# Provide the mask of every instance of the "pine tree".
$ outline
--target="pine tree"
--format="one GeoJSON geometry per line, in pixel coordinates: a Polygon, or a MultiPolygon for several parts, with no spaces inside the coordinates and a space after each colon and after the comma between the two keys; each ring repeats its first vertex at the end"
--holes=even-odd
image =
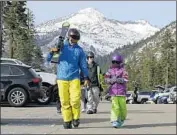
{"type": "Polygon", "coordinates": [[[31,11],[28,11],[30,10],[26,8],[26,1],[11,1],[13,2],[7,1],[6,4],[4,12],[4,23],[5,31],[7,39],[9,42],[8,47],[9,45],[9,57],[18,59],[25,63],[29,65],[32,65],[32,63],[35,63],[35,67],[39,67],[43,61],[42,56],[42,52],[40,48],[41,47],[36,46],[35,43],[35,34],[34,21],[34,17],[31,11]]]}
{"type": "Polygon", "coordinates": [[[4,12],[4,16],[3,14],[4,21],[5,33],[7,37],[9,49],[9,57],[12,58],[17,58],[20,52],[17,50],[22,50],[24,49],[19,49],[24,43],[28,38],[27,35],[27,27],[26,29],[27,24],[26,22],[27,18],[25,14],[25,10],[26,10],[25,6],[26,2],[24,1],[8,1],[5,3],[4,12]]]}
{"type": "Polygon", "coordinates": [[[16,2],[6,1],[8,2],[4,2],[4,7],[3,18],[3,22],[5,30],[4,31],[5,35],[8,39],[8,43],[9,55],[10,58],[14,58],[13,57],[14,52],[13,52],[16,45],[15,32],[16,34],[17,28],[18,27],[16,21],[17,23],[16,14],[16,9],[15,5],[16,7],[16,2]]]}
{"type": "Polygon", "coordinates": [[[31,40],[30,41],[32,42],[30,42],[33,46],[34,47],[33,50],[34,48],[33,53],[33,63],[35,63],[35,68],[40,68],[41,64],[43,64],[43,54],[41,49],[39,45],[35,43],[35,37],[36,33],[34,23],[34,16],[32,12],[32,10],[31,12],[28,8],[28,19],[29,33],[30,33],[29,35],[31,40]]]}
{"type": "Polygon", "coordinates": [[[163,74],[164,72],[163,76],[162,76],[165,82],[164,82],[167,87],[169,84],[174,85],[175,83],[176,67],[175,54],[176,46],[176,42],[172,37],[171,33],[169,29],[168,28],[165,32],[165,33],[163,37],[163,42],[161,46],[162,48],[161,50],[162,56],[161,60],[163,68],[163,74]]]}

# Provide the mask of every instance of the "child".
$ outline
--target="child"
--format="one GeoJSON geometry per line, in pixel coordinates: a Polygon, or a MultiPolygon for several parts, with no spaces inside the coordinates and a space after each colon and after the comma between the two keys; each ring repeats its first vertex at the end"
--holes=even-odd
{"type": "Polygon", "coordinates": [[[124,122],[124,121],[126,118],[127,113],[126,104],[126,84],[128,77],[128,75],[123,66],[123,58],[121,55],[117,54],[118,55],[113,55],[112,60],[112,64],[108,71],[105,75],[105,82],[110,85],[109,88],[109,94],[112,98],[111,116],[111,120],[112,126],[116,128],[121,127],[124,122]]]}

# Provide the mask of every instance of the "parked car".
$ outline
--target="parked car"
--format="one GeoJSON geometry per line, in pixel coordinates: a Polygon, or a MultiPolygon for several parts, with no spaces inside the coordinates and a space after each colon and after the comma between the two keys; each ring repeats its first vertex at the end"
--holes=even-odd
{"type": "Polygon", "coordinates": [[[45,72],[42,72],[38,70],[35,70],[38,75],[40,75],[41,78],[42,76],[42,85],[41,90],[43,91],[44,95],[43,97],[36,100],[37,103],[45,105],[51,103],[49,102],[53,101],[53,97],[52,96],[48,96],[47,93],[48,90],[51,90],[51,88],[54,88],[56,84],[56,74],[49,73],[45,72]]]}
{"type": "Polygon", "coordinates": [[[6,101],[12,106],[17,107],[23,106],[30,101],[35,100],[38,98],[43,96],[43,93],[41,92],[42,78],[36,74],[30,66],[24,65],[10,64],[6,63],[2,64],[2,63],[0,64],[1,68],[1,78],[0,82],[1,90],[1,102],[6,101]]]}
{"type": "Polygon", "coordinates": [[[155,104],[156,102],[155,96],[160,92],[157,90],[154,91],[152,91],[149,99],[148,100],[147,102],[146,100],[146,104],[155,104]]]}
{"type": "Polygon", "coordinates": [[[172,86],[174,87],[169,88],[169,98],[167,100],[168,103],[171,103],[176,104],[177,102],[176,94],[177,90],[177,87],[176,86],[172,86]]]}
{"type": "MultiPolygon", "coordinates": [[[[52,98],[47,96],[46,93],[50,87],[51,87],[56,84],[56,76],[55,74],[43,72],[42,70],[38,69],[34,69],[34,72],[37,72],[38,76],[39,74],[42,79],[42,84],[41,89],[43,93],[43,97],[36,99],[36,102],[43,105],[49,104],[52,100],[52,98]]],[[[7,58],[1,58],[1,63],[8,63],[22,65],[27,65],[25,64],[19,60],[15,59],[7,58]]]]}
{"type": "Polygon", "coordinates": [[[16,59],[8,58],[0,58],[0,63],[5,63],[14,64],[25,65],[27,65],[22,62],[16,59]]]}
{"type": "Polygon", "coordinates": [[[175,103],[175,99],[176,95],[175,97],[176,93],[176,86],[166,89],[162,90],[164,91],[160,90],[159,91],[155,93],[156,94],[152,96],[149,100],[148,102],[147,100],[147,103],[154,102],[156,104],[164,104],[171,103],[175,103]]]}
{"type": "Polygon", "coordinates": [[[148,101],[149,100],[152,93],[152,91],[140,91],[139,93],[138,91],[137,103],[140,104],[145,104],[147,100],[148,101]]]}

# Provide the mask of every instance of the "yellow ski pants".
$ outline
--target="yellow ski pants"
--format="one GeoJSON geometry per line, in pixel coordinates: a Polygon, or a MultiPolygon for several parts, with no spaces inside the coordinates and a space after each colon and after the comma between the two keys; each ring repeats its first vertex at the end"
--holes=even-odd
{"type": "Polygon", "coordinates": [[[61,102],[61,110],[64,122],[69,122],[73,120],[73,119],[76,120],[80,118],[80,105],[81,107],[80,102],[81,96],[80,81],[79,79],[75,79],[71,81],[69,81],[57,80],[58,87],[60,100],[61,102]]]}

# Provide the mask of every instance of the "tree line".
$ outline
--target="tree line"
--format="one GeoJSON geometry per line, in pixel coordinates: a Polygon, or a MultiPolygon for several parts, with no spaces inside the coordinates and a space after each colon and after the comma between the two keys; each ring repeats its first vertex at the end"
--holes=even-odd
{"type": "MultiPolygon", "coordinates": [[[[176,39],[174,39],[171,30],[165,28],[165,33],[158,40],[161,42],[153,42],[150,44],[146,43],[153,41],[157,36],[157,35],[161,34],[161,31],[150,37],[145,40],[142,40],[136,43],[123,46],[124,47],[118,48],[112,52],[108,55],[103,56],[99,56],[95,59],[100,65],[104,74],[109,67],[111,63],[111,56],[116,52],[122,54],[127,60],[125,67],[129,75],[128,90],[132,90],[134,82],[138,82],[137,83],[141,89],[153,89],[155,85],[176,85],[176,39]],[[137,49],[142,47],[143,44],[147,44],[142,50],[141,52],[136,52],[137,49]]],[[[34,16],[32,12],[26,6],[27,1],[3,1],[3,15],[2,19],[3,27],[3,49],[7,51],[3,51],[3,55],[12,58],[18,59],[25,63],[34,67],[35,68],[40,68],[43,63],[43,59],[42,52],[40,47],[40,43],[36,41],[37,36],[34,25],[34,16]]]]}
{"type": "Polygon", "coordinates": [[[125,67],[129,75],[128,90],[133,90],[134,88],[134,83],[136,82],[141,90],[150,90],[154,89],[154,87],[158,85],[167,86],[165,87],[176,85],[176,53],[176,39],[173,37],[172,32],[170,29],[166,29],[163,35],[159,40],[158,38],[158,42],[152,42],[156,37],[157,39],[157,35],[161,34],[160,32],[156,33],[156,35],[145,40],[141,40],[140,42],[132,44],[133,45],[127,45],[122,48],[117,49],[113,52],[108,55],[104,56],[100,57],[102,56],[97,57],[97,62],[101,65],[103,72],[107,72],[106,71],[111,63],[111,58],[112,54],[117,53],[118,53],[122,54],[127,61],[125,63],[125,67]],[[137,52],[138,48],[142,47],[142,45],[145,45],[141,52],[137,52]],[[150,42],[148,45],[146,43],[150,42]]]}
{"type": "Polygon", "coordinates": [[[43,62],[42,52],[40,48],[40,46],[35,43],[35,33],[36,35],[34,24],[34,16],[31,10],[26,7],[27,2],[25,1],[4,1],[3,4],[3,14],[2,18],[3,28],[3,56],[9,57],[10,58],[14,58],[20,60],[26,64],[30,65],[36,68],[40,68],[40,66],[43,62]]]}

